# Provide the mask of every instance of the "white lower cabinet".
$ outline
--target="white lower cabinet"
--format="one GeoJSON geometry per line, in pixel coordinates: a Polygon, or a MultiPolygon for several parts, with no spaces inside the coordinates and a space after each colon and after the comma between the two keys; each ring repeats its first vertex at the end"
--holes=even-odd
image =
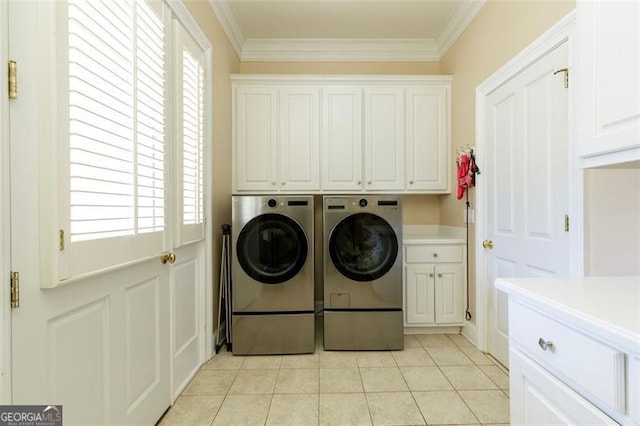
{"type": "Polygon", "coordinates": [[[463,261],[464,257],[463,246],[413,245],[405,245],[405,252],[404,293],[405,297],[405,326],[410,327],[431,326],[435,325],[456,326],[462,325],[464,321],[465,294],[464,267],[463,261]]]}
{"type": "Polygon", "coordinates": [[[597,425],[617,425],[617,423],[572,389],[563,383],[521,352],[512,348],[510,352],[510,379],[511,423],[523,425],[597,425]]]}
{"type": "Polygon", "coordinates": [[[561,318],[541,312],[529,305],[516,300],[511,296],[509,302],[509,332],[510,404],[512,424],[611,425],[621,424],[638,425],[636,418],[638,405],[637,392],[638,377],[633,364],[634,356],[571,325],[561,318]]]}
{"type": "Polygon", "coordinates": [[[439,324],[454,325],[462,323],[464,318],[463,282],[462,265],[455,265],[414,264],[406,266],[406,325],[426,325],[439,324]]]}

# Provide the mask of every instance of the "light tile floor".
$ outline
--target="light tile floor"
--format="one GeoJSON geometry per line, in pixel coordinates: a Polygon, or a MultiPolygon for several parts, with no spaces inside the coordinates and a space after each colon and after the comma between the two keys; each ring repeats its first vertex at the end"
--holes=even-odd
{"type": "Polygon", "coordinates": [[[347,352],[323,351],[321,336],[317,338],[315,354],[276,356],[235,356],[223,350],[204,365],[161,421],[161,425],[183,424],[188,425],[333,425],[342,424],[365,425],[470,425],[509,424],[508,376],[503,368],[479,351],[461,335],[406,335],[404,351],[347,352]]]}

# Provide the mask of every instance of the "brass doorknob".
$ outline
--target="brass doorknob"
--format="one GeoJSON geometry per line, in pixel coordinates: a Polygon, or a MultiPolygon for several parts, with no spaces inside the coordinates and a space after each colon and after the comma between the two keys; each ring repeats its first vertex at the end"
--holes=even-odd
{"type": "Polygon", "coordinates": [[[489,240],[484,240],[482,244],[482,245],[484,248],[493,249],[494,245],[493,241],[489,240]]]}
{"type": "Polygon", "coordinates": [[[163,254],[160,259],[163,264],[169,263],[172,264],[175,262],[176,258],[175,254],[173,252],[169,252],[163,254]]]}

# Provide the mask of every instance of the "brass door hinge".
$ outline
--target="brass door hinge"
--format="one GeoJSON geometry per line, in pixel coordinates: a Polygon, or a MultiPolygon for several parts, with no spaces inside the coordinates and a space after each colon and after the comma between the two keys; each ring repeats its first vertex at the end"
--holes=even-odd
{"type": "Polygon", "coordinates": [[[63,251],[65,247],[64,236],[64,230],[60,229],[59,232],[59,250],[62,251],[63,251]]]}
{"type": "Polygon", "coordinates": [[[564,228],[565,232],[569,232],[569,215],[565,214],[564,219],[564,228]]]}
{"type": "Polygon", "coordinates": [[[20,306],[20,296],[19,289],[20,291],[19,285],[20,287],[19,278],[19,272],[11,272],[10,277],[10,304],[11,308],[16,308],[20,306]]]}
{"type": "Polygon", "coordinates": [[[18,88],[17,83],[17,63],[14,61],[8,61],[8,95],[9,99],[17,99],[18,88]]]}
{"type": "Polygon", "coordinates": [[[555,75],[562,72],[563,74],[564,72],[564,87],[567,88],[569,87],[569,72],[568,68],[563,68],[554,72],[553,75],[555,75]]]}

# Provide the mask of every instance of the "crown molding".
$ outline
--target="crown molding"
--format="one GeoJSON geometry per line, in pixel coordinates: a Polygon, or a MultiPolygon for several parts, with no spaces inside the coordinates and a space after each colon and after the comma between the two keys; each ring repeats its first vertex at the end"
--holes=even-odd
{"type": "Polygon", "coordinates": [[[245,37],[239,25],[229,1],[221,0],[209,0],[209,3],[222,27],[231,45],[238,57],[241,57],[243,46],[245,42],[245,37]]]}
{"type": "Polygon", "coordinates": [[[443,28],[435,39],[247,39],[243,34],[229,0],[209,0],[210,5],[219,21],[231,45],[241,61],[439,61],[483,6],[486,0],[477,0],[463,1],[448,18],[443,28]]]}
{"type": "Polygon", "coordinates": [[[454,43],[485,4],[485,0],[474,0],[472,1],[462,1],[449,17],[443,28],[436,37],[436,43],[438,47],[438,55],[441,59],[454,43]]]}
{"type": "Polygon", "coordinates": [[[242,50],[241,61],[435,61],[439,60],[437,45],[434,39],[246,39],[242,50]]]}

